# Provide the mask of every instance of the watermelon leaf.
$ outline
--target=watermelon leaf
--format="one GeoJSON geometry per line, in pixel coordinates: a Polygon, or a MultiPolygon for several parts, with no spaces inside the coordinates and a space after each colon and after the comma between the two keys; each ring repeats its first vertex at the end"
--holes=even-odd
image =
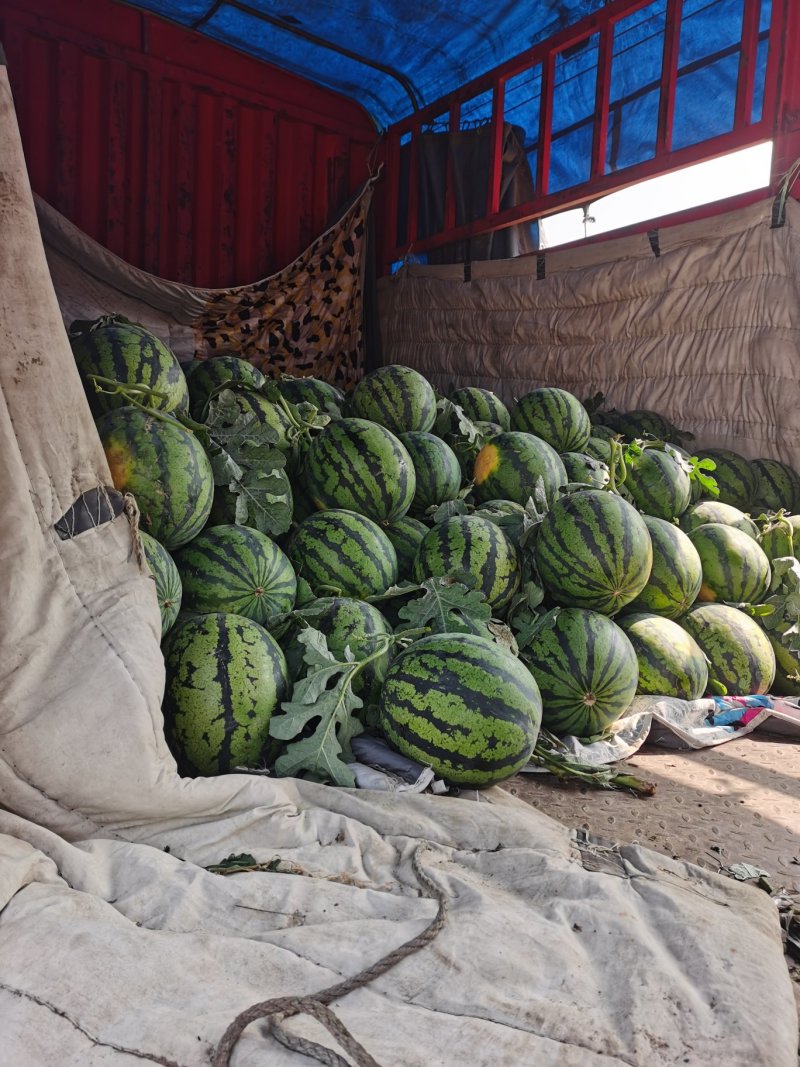
{"type": "Polygon", "coordinates": [[[423,595],[400,608],[397,615],[404,621],[395,628],[398,634],[411,629],[418,629],[427,634],[446,633],[472,633],[479,636],[494,637],[488,625],[491,618],[491,608],[482,593],[448,577],[427,578],[421,585],[423,595]]]}
{"type": "Polygon", "coordinates": [[[460,496],[453,500],[445,501],[438,505],[433,505],[427,509],[426,515],[436,525],[443,523],[455,516],[468,514],[473,508],[460,496]]]}

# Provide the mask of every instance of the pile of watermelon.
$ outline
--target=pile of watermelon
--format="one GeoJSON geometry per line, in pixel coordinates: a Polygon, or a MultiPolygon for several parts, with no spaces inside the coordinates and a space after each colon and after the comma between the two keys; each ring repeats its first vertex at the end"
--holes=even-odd
{"type": "Polygon", "coordinates": [[[773,606],[800,553],[800,474],[774,459],[749,460],[725,449],[686,451],[687,436],[655,412],[594,412],[565,390],[545,386],[520,397],[509,409],[492,391],[465,386],[442,398],[413,368],[387,365],[364,376],[350,395],[314,378],[268,380],[250,364],[226,354],[182,368],[171,351],[144,328],[115,316],[73,325],[72,343],[116,487],[136,498],[143,548],[160,604],[166,675],[164,713],[168,739],[183,774],[206,776],[249,767],[352,785],[352,737],[366,729],[455,785],[486,786],[515,774],[530,758],[541,729],[591,740],[608,732],[640,693],[694,699],[710,693],[800,693],[800,659],[793,636],[797,620],[773,606]]]}

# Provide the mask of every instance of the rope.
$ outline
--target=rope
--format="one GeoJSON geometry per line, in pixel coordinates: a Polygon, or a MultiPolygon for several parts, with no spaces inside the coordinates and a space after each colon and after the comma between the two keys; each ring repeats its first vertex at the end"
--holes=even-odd
{"type": "Polygon", "coordinates": [[[132,554],[136,559],[140,572],[147,573],[147,569],[142,542],[139,536],[139,526],[140,512],[134,497],[131,493],[125,493],[123,500],[123,511],[131,527],[132,547],[132,554]]]}
{"type": "Polygon", "coordinates": [[[239,1013],[223,1034],[212,1059],[213,1067],[228,1067],[231,1054],[244,1029],[257,1019],[266,1018],[275,1037],[290,1049],[309,1055],[332,1067],[349,1067],[346,1061],[326,1047],[289,1034],[280,1027],[273,1025],[294,1014],[308,1014],[319,1020],[351,1056],[357,1067],[381,1067],[352,1036],[344,1025],[327,1007],[332,1001],[341,998],[381,976],[402,960],[421,949],[435,938],[446,923],[448,905],[444,893],[429,877],[419,864],[419,855],[427,843],[420,843],[412,857],[412,866],[417,879],[432,899],[438,900],[437,914],[429,925],[419,934],[355,975],[323,990],[306,996],[274,998],[257,1003],[239,1013]]]}

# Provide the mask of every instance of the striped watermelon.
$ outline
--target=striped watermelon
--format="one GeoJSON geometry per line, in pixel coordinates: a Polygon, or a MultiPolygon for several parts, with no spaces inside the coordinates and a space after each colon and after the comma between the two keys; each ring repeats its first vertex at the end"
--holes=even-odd
{"type": "Polygon", "coordinates": [[[770,690],[776,670],[775,654],[767,636],[754,620],[736,608],[725,604],[702,604],[694,607],[681,619],[680,624],[695,640],[706,656],[709,664],[709,679],[714,686],[723,688],[730,695],[764,694],[770,690]]]}
{"type": "Polygon", "coordinates": [[[231,394],[239,414],[246,417],[253,417],[261,424],[272,428],[278,437],[273,447],[285,453],[289,453],[292,447],[294,425],[290,416],[279,404],[256,392],[231,389],[231,394]]]}
{"type": "Polygon", "coordinates": [[[269,629],[277,616],[293,610],[297,592],[296,576],[288,557],[268,536],[250,527],[238,525],[220,525],[207,528],[176,554],[176,563],[182,579],[185,607],[199,613],[226,612],[246,617],[269,629]]]}
{"type": "Polygon", "coordinates": [[[139,508],[141,526],[170,551],[190,541],[205,526],[212,504],[214,485],[210,463],[198,439],[178,422],[167,416],[149,414],[135,407],[125,407],[105,413],[97,422],[97,429],[106,454],[114,485],[117,489],[134,495],[139,508]]]}
{"type": "Polygon", "coordinates": [[[316,407],[320,412],[326,413],[334,417],[340,417],[345,400],[345,394],[337,387],[323,380],[312,377],[301,377],[297,378],[285,377],[277,380],[276,385],[280,392],[292,404],[309,403],[316,407]]]}
{"type": "Polygon", "coordinates": [[[631,440],[638,438],[650,437],[664,441],[676,440],[688,435],[683,433],[669,420],[659,413],[645,409],[641,409],[623,413],[617,412],[608,412],[602,416],[605,423],[613,432],[631,440]]]}
{"type": "Polygon", "coordinates": [[[559,453],[570,452],[582,452],[591,434],[591,424],[589,416],[581,402],[571,393],[555,387],[543,387],[530,392],[518,400],[511,413],[511,430],[529,433],[543,439],[559,453]]]}
{"type": "Polygon", "coordinates": [[[685,613],[697,599],[702,583],[702,565],[699,554],[687,534],[673,524],[662,519],[646,515],[642,517],[650,534],[653,552],[653,561],[648,582],[639,594],[628,606],[631,611],[643,611],[674,619],[685,613]]]}
{"type": "Polygon", "coordinates": [[[423,522],[410,516],[404,516],[385,528],[385,532],[395,549],[398,561],[398,577],[400,581],[410,579],[419,547],[429,529],[423,522]]]}
{"type": "Polygon", "coordinates": [[[570,735],[587,738],[601,734],[627,710],[635,695],[638,681],[638,667],[636,653],[628,637],[613,621],[595,611],[567,607],[558,612],[552,626],[542,628],[522,651],[522,656],[530,668],[542,694],[543,708],[542,725],[559,736],[570,735]]]}
{"type": "Polygon", "coordinates": [[[800,656],[785,647],[773,634],[769,632],[768,637],[776,659],[776,670],[774,682],[770,688],[770,692],[782,696],[800,696],[800,656]]]}
{"type": "Polygon", "coordinates": [[[475,423],[493,423],[498,425],[501,430],[508,431],[510,427],[510,417],[507,407],[499,397],[493,392],[483,388],[471,386],[457,389],[450,393],[449,398],[452,403],[460,407],[468,418],[475,423]]]}
{"type": "Polygon", "coordinates": [[[482,447],[475,460],[473,474],[476,498],[480,501],[496,498],[511,500],[524,506],[533,495],[537,479],[542,478],[547,503],[551,504],[557,497],[559,488],[567,484],[567,475],[558,453],[546,441],[524,432],[501,433],[482,447]]]}
{"type": "Polygon", "coordinates": [[[173,626],[180,610],[182,597],[182,587],[179,573],[172,557],[160,543],[144,531],[139,532],[145,558],[154,582],[161,615],[161,638],[165,636],[173,626]]]}
{"type": "Polygon", "coordinates": [[[790,515],[776,514],[773,519],[765,524],[759,537],[759,542],[771,563],[776,558],[794,556],[800,560],[800,515],[790,515]]]}
{"type": "Polygon", "coordinates": [[[719,600],[737,603],[755,603],[761,600],[769,586],[771,575],[769,560],[758,543],[749,536],[736,528],[719,524],[710,523],[698,527],[689,535],[700,557],[703,570],[703,584],[697,599],[704,602],[719,600]]]}
{"type": "Polygon", "coordinates": [[[381,424],[396,434],[413,431],[427,431],[431,429],[436,417],[436,398],[433,388],[421,374],[412,368],[400,365],[386,365],[366,375],[355,387],[348,404],[348,414],[363,419],[381,424]]]}
{"type": "Polygon", "coordinates": [[[90,406],[95,416],[126,406],[129,402],[123,396],[98,393],[87,377],[92,374],[105,377],[129,386],[144,386],[162,394],[161,398],[141,396],[140,403],[168,412],[185,413],[189,410],[189,395],[186,378],[176,357],[156,336],[140,326],[112,316],[107,316],[90,323],[73,323],[70,329],[70,341],[77,366],[85,387],[90,406]]]}
{"type": "Polygon", "coordinates": [[[406,514],[414,498],[416,483],[414,465],[408,451],[398,438],[384,426],[363,419],[347,418],[331,422],[312,442],[306,454],[304,476],[305,486],[318,509],[337,508],[358,512],[380,523],[391,523],[406,514]]]}
{"type": "Polygon", "coordinates": [[[699,699],[705,694],[708,682],[708,668],[705,656],[696,641],[677,623],[667,618],[649,613],[633,613],[619,618],[618,624],[631,641],[637,656],[639,671],[638,693],[644,695],[662,695],[687,700],[699,699]]]}
{"type": "Polygon", "coordinates": [[[626,457],[627,476],[624,483],[625,489],[637,507],[645,513],[662,519],[669,520],[680,516],[689,505],[691,497],[691,485],[688,475],[679,462],[667,452],[649,448],[641,451],[638,455],[626,457]]]}
{"type": "MultiPolygon", "coordinates": [[[[379,610],[372,605],[355,598],[319,598],[303,610],[316,609],[320,612],[308,616],[308,624],[324,634],[329,649],[340,661],[344,661],[345,649],[349,648],[355,659],[365,659],[379,648],[380,639],[392,633],[391,627],[379,610]]],[[[352,689],[368,704],[376,704],[391,657],[391,649],[387,649],[385,653],[364,667],[354,680],[352,689]]],[[[286,656],[291,678],[295,681],[304,673],[303,655],[305,648],[297,639],[297,629],[287,643],[286,656]]]]}
{"type": "Polygon", "coordinates": [[[252,620],[233,614],[192,615],[172,630],[165,642],[166,687],[163,707],[167,739],[182,772],[192,775],[214,775],[229,772],[239,767],[258,768],[270,759],[273,745],[268,733],[271,716],[288,697],[290,688],[287,667],[283,652],[268,632],[252,620]]]}
{"type": "Polygon", "coordinates": [[[800,474],[787,464],[773,459],[755,459],[752,464],[756,485],[753,496],[753,508],[755,515],[762,511],[776,511],[783,509],[791,513],[800,510],[800,474]]]}
{"type": "Polygon", "coordinates": [[[521,579],[521,568],[516,549],[510,540],[496,524],[477,516],[455,516],[430,529],[420,545],[413,569],[414,580],[421,582],[430,577],[457,577],[466,574],[472,577],[495,613],[500,613],[507,607],[518,587],[521,579]]]}
{"type": "Polygon", "coordinates": [[[690,533],[699,526],[710,523],[726,525],[736,528],[757,541],[759,534],[758,527],[748,514],[731,505],[715,500],[701,500],[691,505],[681,517],[680,524],[683,530],[690,533]]]}
{"type": "Polygon", "coordinates": [[[266,380],[262,372],[248,361],[232,355],[221,355],[202,361],[198,361],[187,378],[189,393],[189,402],[192,418],[199,421],[205,421],[209,398],[213,392],[226,385],[240,390],[257,392],[265,386],[266,380]]]}
{"type": "Polygon", "coordinates": [[[478,636],[463,634],[437,634],[420,639],[395,658],[387,673],[379,703],[379,724],[390,744],[408,757],[433,768],[437,775],[456,785],[481,788],[508,778],[525,766],[536,743],[541,720],[541,699],[535,682],[523,663],[499,645],[478,636]]]}
{"type": "Polygon", "coordinates": [[[398,564],[394,547],[382,528],[367,517],[348,510],[332,509],[311,515],[299,524],[287,548],[288,554],[294,565],[297,576],[306,579],[316,596],[330,594],[360,598],[383,595],[397,580],[398,564]]]}
{"type": "Polygon", "coordinates": [[[568,482],[588,484],[597,489],[603,489],[610,484],[610,472],[607,464],[585,453],[567,452],[561,454],[560,457],[566,471],[568,482]]]}
{"type": "Polygon", "coordinates": [[[458,459],[453,451],[446,442],[430,433],[420,431],[401,434],[400,440],[410,455],[416,475],[416,489],[411,509],[416,513],[423,514],[428,508],[457,498],[461,487],[461,470],[458,459]]]}
{"type": "Polygon", "coordinates": [[[608,615],[614,614],[640,594],[647,582],[652,564],[652,548],[647,525],[633,506],[614,494],[598,490],[587,490],[574,493],[556,501],[540,525],[534,552],[537,569],[544,584],[559,604],[591,608],[608,615]]]}
{"type": "Polygon", "coordinates": [[[757,481],[756,471],[748,460],[734,451],[725,449],[705,449],[696,453],[699,459],[711,459],[717,467],[709,473],[716,483],[719,491],[718,500],[744,511],[748,511],[755,493],[757,481]]]}
{"type": "Polygon", "coordinates": [[[482,503],[479,510],[482,516],[491,517],[492,513],[500,516],[515,515],[521,516],[525,514],[525,507],[513,501],[502,499],[492,499],[482,503]]]}

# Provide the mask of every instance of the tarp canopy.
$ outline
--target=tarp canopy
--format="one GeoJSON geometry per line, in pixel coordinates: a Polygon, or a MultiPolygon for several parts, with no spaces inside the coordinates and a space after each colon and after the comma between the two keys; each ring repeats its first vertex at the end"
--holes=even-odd
{"type": "MultiPolygon", "coordinates": [[[[463,0],[448,4],[406,0],[344,0],[309,0],[298,7],[268,0],[140,0],[135,5],[337,91],[361,103],[381,128],[400,120],[605,6],[606,0],[510,0],[488,6],[484,0],[463,0]]],[[[684,0],[678,52],[679,76],[673,147],[678,148],[728,131],[732,126],[745,0],[684,0]]],[[[609,140],[609,170],[642,160],[654,149],[667,0],[655,0],[619,22],[614,32],[609,140]]],[[[560,52],[556,62],[553,124],[555,189],[572,183],[570,158],[587,167],[593,119],[599,35],[560,52]]],[[[526,130],[531,148],[537,134],[541,78],[532,73],[511,81],[506,88],[506,118],[526,130]]],[[[491,95],[485,94],[462,108],[462,123],[489,119],[491,95]]],[[[759,119],[767,41],[762,40],[758,51],[753,119],[759,119]]],[[[761,0],[761,31],[769,27],[772,0],[761,0]]]]}

